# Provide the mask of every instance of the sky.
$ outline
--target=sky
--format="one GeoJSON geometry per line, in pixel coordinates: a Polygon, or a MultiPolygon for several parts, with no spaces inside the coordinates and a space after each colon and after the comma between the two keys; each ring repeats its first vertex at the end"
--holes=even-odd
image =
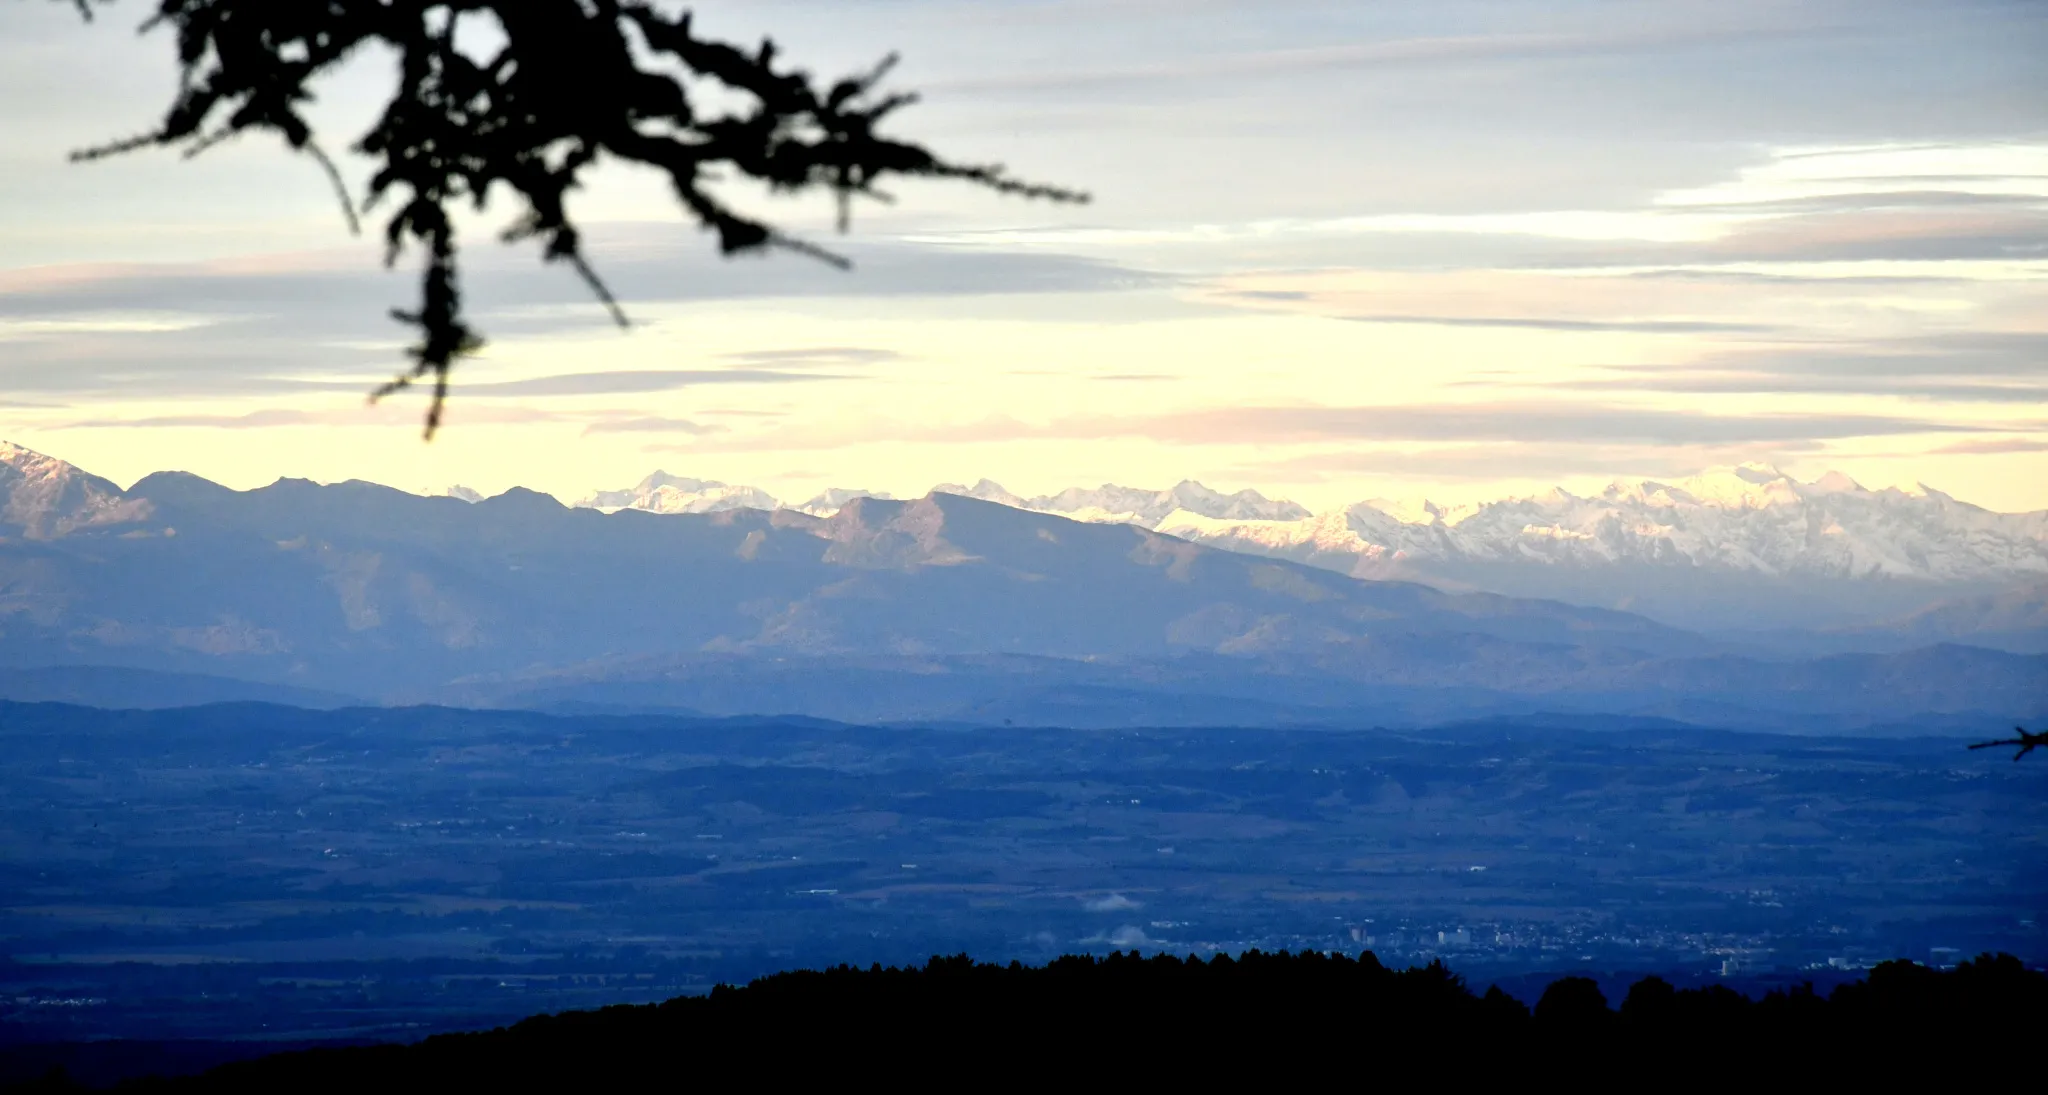
{"type": "MultiPolygon", "coordinates": [[[[1086,207],[1020,201],[961,186],[899,184],[836,237],[829,199],[732,195],[854,259],[850,273],[790,255],[722,261],[650,174],[612,165],[573,200],[592,257],[635,323],[619,332],[569,273],[495,237],[517,210],[504,200],[464,222],[470,307],[490,346],[458,368],[446,428],[422,442],[420,398],[364,399],[399,367],[408,333],[385,316],[417,292],[413,266],[384,270],[375,233],[350,237],[322,172],[270,139],[241,139],[189,160],[163,150],[74,165],[68,151],[150,129],[176,85],[170,39],[134,33],[146,6],[122,0],[86,26],[67,2],[0,4],[0,436],[124,483],[173,467],[245,489],[285,476],[497,491],[519,484],[574,499],[654,471],[760,486],[793,503],[832,485],[918,495],[934,484],[992,478],[1025,495],[1108,482],[1163,488],[1185,477],[1328,508],[1375,496],[1467,501],[1766,461],[1806,480],[1837,469],[1872,487],[1924,482],[1996,510],[2048,509],[2048,2],[1961,0],[1430,0],[1209,2],[1205,0],[729,0],[695,5],[698,30],[747,42],[771,34],[792,64],[836,76],[900,51],[894,85],[922,95],[891,130],[949,156],[1091,191],[1086,207]]],[[[314,117],[334,150],[362,132],[392,74],[388,58],[366,54],[322,88],[314,117]]],[[[360,187],[369,161],[344,156],[343,173],[360,187]]]]}

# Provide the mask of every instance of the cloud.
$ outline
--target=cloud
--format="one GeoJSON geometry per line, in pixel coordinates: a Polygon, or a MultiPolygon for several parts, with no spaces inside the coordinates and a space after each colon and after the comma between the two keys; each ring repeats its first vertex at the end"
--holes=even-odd
{"type": "Polygon", "coordinates": [[[853,378],[836,374],[802,373],[760,369],[734,369],[730,370],[656,370],[610,371],[564,374],[510,381],[465,384],[459,392],[466,397],[561,396],[604,394],[636,394],[666,391],[702,385],[799,383],[853,378]]]}
{"type": "Polygon", "coordinates": [[[1763,373],[1705,374],[1675,369],[1671,375],[1552,382],[1548,387],[1600,391],[1646,391],[1693,394],[1845,394],[1894,396],[1941,402],[2048,404],[2048,387],[1973,383],[1948,383],[1908,378],[1841,376],[1798,377],[1763,373]]]}
{"type": "Polygon", "coordinates": [[[1348,315],[1340,318],[1363,323],[1408,324],[1487,328],[1506,328],[1580,332],[1622,332],[1668,334],[1765,333],[1781,331],[1780,327],[1763,324],[1686,320],[1584,320],[1547,318],[1429,315],[1348,315]]]}
{"type": "Polygon", "coordinates": [[[813,364],[850,365],[883,363],[901,360],[903,355],[894,350],[867,347],[826,346],[821,347],[743,351],[722,355],[728,359],[787,367],[813,364]]]}
{"type": "MultiPolygon", "coordinates": [[[[188,413],[121,418],[98,418],[61,423],[47,428],[60,429],[198,428],[238,430],[306,426],[371,425],[417,422],[417,408],[405,404],[399,397],[376,404],[312,412],[289,408],[269,408],[240,414],[188,413]]],[[[445,420],[451,423],[496,424],[518,424],[559,421],[564,417],[539,408],[450,407],[445,420]]]]}
{"type": "Polygon", "coordinates": [[[1992,455],[2037,452],[2048,452],[2048,440],[2024,438],[2007,438],[1964,441],[1954,443],[1931,450],[1933,454],[1954,455],[1992,455]]]}
{"type": "MultiPolygon", "coordinates": [[[[1160,275],[1098,259],[1050,252],[957,247],[902,241],[847,241],[842,248],[855,265],[850,272],[789,256],[721,258],[689,226],[678,223],[622,224],[593,225],[585,235],[585,250],[624,303],[753,298],[899,296],[1110,291],[1164,284],[1160,275]]],[[[144,313],[171,321],[194,315],[240,318],[284,314],[300,319],[329,315],[355,316],[361,304],[377,305],[361,325],[392,329],[380,306],[409,301],[418,288],[409,268],[387,271],[362,250],[349,249],[235,260],[168,264],[104,264],[0,273],[0,319],[28,317],[41,322],[99,312],[144,313]]],[[[602,318],[577,280],[542,262],[529,246],[475,248],[465,253],[465,299],[480,316],[497,314],[500,322],[561,323],[563,317],[544,311],[566,305],[586,306],[591,318],[602,318]]],[[[841,356],[872,357],[878,351],[837,346],[841,356]]]]}
{"type": "Polygon", "coordinates": [[[1125,911],[1142,907],[1141,903],[1135,901],[1119,893],[1115,893],[1085,901],[1084,906],[1088,911],[1098,912],[1125,911]]]}
{"type": "Polygon", "coordinates": [[[1252,406],[1189,410],[1153,415],[1079,415],[1035,423],[1004,415],[935,426],[884,420],[805,426],[705,439],[688,446],[691,452],[812,451],[884,441],[959,445],[1033,441],[1140,439],[1175,445],[1313,445],[1333,443],[1430,442],[1524,443],[1568,447],[1604,444],[1664,446],[1712,445],[1793,446],[1846,438],[1953,433],[2009,432],[2013,427],[1963,424],[1922,417],[1825,413],[1717,414],[1616,404],[1544,401],[1502,401],[1364,406],[1252,406]]]}
{"type": "Polygon", "coordinates": [[[1549,479],[1570,476],[1614,476],[1680,477],[1696,473],[1701,467],[1730,466],[1753,461],[1775,464],[1786,463],[1823,450],[1820,442],[1796,441],[1762,445],[1653,445],[1593,444],[1569,445],[1505,443],[1465,444],[1407,450],[1345,448],[1248,463],[1225,469],[1225,473],[1250,480],[1298,484],[1353,481],[1362,478],[1402,477],[1441,480],[1549,479]]]}
{"type": "MultiPolygon", "coordinates": [[[[1896,338],[1878,342],[1792,344],[1718,352],[1702,356],[1685,367],[1694,372],[1801,378],[1846,377],[1872,381],[1871,391],[1882,391],[1887,381],[1915,379],[1946,383],[2023,379],[2048,379],[2048,332],[2016,331],[1960,331],[1896,338]]],[[[1617,365],[1609,371],[1657,376],[1671,371],[1667,365],[1617,365]]]]}
{"type": "Polygon", "coordinates": [[[124,419],[91,419],[72,422],[59,427],[76,429],[196,427],[226,429],[244,429],[304,425],[324,421],[323,417],[309,412],[287,409],[267,409],[238,415],[208,414],[189,414],[163,415],[124,419]]]}
{"type": "Polygon", "coordinates": [[[1236,290],[1220,294],[1226,297],[1257,301],[1288,302],[1300,302],[1312,299],[1312,294],[1306,291],[1290,290],[1236,290]]]}
{"type": "Polygon", "coordinates": [[[638,417],[623,419],[614,419],[592,423],[583,430],[584,435],[639,432],[678,433],[696,436],[727,432],[729,428],[721,425],[700,423],[685,419],[658,417],[638,417]]]}
{"type": "MultiPolygon", "coordinates": [[[[1970,190],[1879,190],[1807,195],[1774,199],[1709,203],[1688,203],[1675,207],[1688,212],[1716,212],[1754,214],[1835,213],[1881,210],[2007,207],[2019,209],[2035,209],[2048,204],[2048,195],[2027,192],[2005,193],[1970,190]]],[[[1868,181],[1895,184],[1907,181],[1896,177],[1868,181]]],[[[1857,185],[1852,181],[1842,180],[1843,185],[1857,185]]],[[[1959,182],[1974,180],[1954,179],[1959,182]]]]}
{"type": "Polygon", "coordinates": [[[1734,226],[1721,236],[1698,241],[1602,243],[1560,252],[1542,265],[1559,269],[1586,266],[1706,266],[1741,263],[1936,262],[2037,260],[2048,256],[2048,207],[1913,209],[1886,208],[1767,217],[1734,226]]]}
{"type": "Polygon", "coordinates": [[[18,393],[136,398],[191,395],[255,395],[343,390],[364,394],[396,372],[402,364],[395,338],[388,350],[291,335],[266,334],[239,324],[220,323],[202,330],[153,335],[112,333],[16,340],[0,344],[0,388],[18,393]]]}
{"type": "MultiPolygon", "coordinates": [[[[368,390],[400,369],[409,332],[387,318],[393,305],[410,305],[418,287],[410,271],[385,271],[366,251],[336,251],[212,262],[98,265],[0,271],[0,390],[131,397],[368,390]],[[146,313],[149,325],[129,322],[146,313]]],[[[1167,284],[1161,276],[1106,261],[1047,253],[856,240],[845,248],[858,264],[852,273],[794,260],[718,259],[695,233],[680,225],[601,225],[586,233],[586,247],[631,315],[656,304],[817,296],[907,298],[1115,292],[1167,284]]],[[[465,296],[477,325],[494,340],[607,330],[608,321],[576,280],[540,262],[531,249],[479,247],[465,253],[465,296]]],[[[769,348],[731,359],[756,368],[696,373],[687,383],[774,383],[799,379],[799,371],[870,365],[898,359],[894,351],[869,346],[769,348]]],[[[595,380],[479,383],[488,367],[476,362],[457,370],[458,394],[564,394],[592,391],[645,392],[679,386],[620,388],[595,380]]]]}
{"type": "Polygon", "coordinates": [[[1684,25],[1657,26],[1649,22],[1622,30],[1581,30],[1454,34],[1354,41],[1204,55],[1162,62],[1090,69],[1069,68],[953,79],[934,83],[929,91],[951,97],[978,93],[1032,91],[1093,95],[1107,88],[1181,82],[1240,89],[1245,78],[1297,76],[1320,71],[1347,73],[1413,67],[1436,71],[1459,64],[1552,59],[1560,60],[1668,50],[1751,39],[1761,34],[1810,34],[1821,28],[1810,22],[1738,22],[1701,14],[1684,25]]]}
{"type": "Polygon", "coordinates": [[[1490,402],[1351,407],[1247,407],[1192,411],[1149,417],[1068,419],[1043,426],[985,424],[960,431],[967,436],[994,431],[1021,437],[1139,437],[1179,443],[1225,444],[1310,443],[1340,440],[1476,440],[1576,444],[1591,441],[1654,443],[1757,443],[1921,433],[1974,432],[1981,428],[1929,419],[1847,414],[1771,414],[1725,415],[1619,405],[1536,402],[1490,402]]]}

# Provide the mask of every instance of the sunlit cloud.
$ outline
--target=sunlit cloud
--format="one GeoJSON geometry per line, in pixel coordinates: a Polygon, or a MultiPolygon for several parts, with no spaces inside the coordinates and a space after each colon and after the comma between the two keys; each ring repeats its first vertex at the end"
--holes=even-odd
{"type": "MultiPolygon", "coordinates": [[[[634,481],[672,453],[693,474],[799,495],[848,482],[913,495],[938,480],[990,477],[1049,491],[1082,481],[1293,483],[1325,505],[1377,494],[1381,479],[1477,492],[1530,479],[1670,475],[1757,458],[1829,464],[1871,482],[1936,468],[1945,489],[2000,505],[2048,507],[2039,407],[2048,388],[2048,114],[2038,93],[2037,22],[2013,5],[1933,9],[1885,0],[1814,7],[1679,0],[1616,22],[1607,7],[1567,1],[1501,8],[1476,27],[1454,5],[1164,4],[941,5],[910,0],[886,28],[848,8],[805,6],[803,52],[829,71],[903,49],[906,81],[929,96],[903,123],[947,148],[1095,191],[1093,206],[1056,208],[913,184],[834,239],[828,207],[768,200],[760,207],[852,257],[851,273],[796,259],[721,261],[656,181],[606,175],[578,199],[590,254],[634,322],[621,333],[567,272],[465,226],[465,301],[491,343],[457,369],[449,431],[419,447],[417,397],[364,406],[366,392],[404,367],[408,332],[386,317],[417,293],[414,269],[381,270],[374,240],[342,245],[326,193],[299,166],[117,163],[75,170],[30,116],[0,177],[0,262],[0,436],[49,435],[81,463],[139,475],[178,450],[202,473],[254,481],[279,474],[443,480],[499,489],[518,483],[572,495],[634,481]]],[[[703,14],[742,29],[771,16],[709,0],[703,14]]]]}
{"type": "Polygon", "coordinates": [[[2048,439],[2026,438],[2003,438],[1957,442],[1931,450],[1934,454],[1973,455],[1999,455],[2023,453],[2048,452],[2048,439]]]}
{"type": "Polygon", "coordinates": [[[698,436],[727,432],[729,427],[698,422],[686,419],[651,416],[602,420],[586,426],[582,432],[586,435],[610,433],[668,433],[698,436]]]}
{"type": "Polygon", "coordinates": [[[784,384],[850,379],[844,375],[811,373],[761,369],[732,369],[728,370],[648,370],[593,372],[536,377],[518,380],[465,384],[463,394],[467,397],[522,397],[632,394],[659,392],[705,385],[742,384],[784,384]]]}

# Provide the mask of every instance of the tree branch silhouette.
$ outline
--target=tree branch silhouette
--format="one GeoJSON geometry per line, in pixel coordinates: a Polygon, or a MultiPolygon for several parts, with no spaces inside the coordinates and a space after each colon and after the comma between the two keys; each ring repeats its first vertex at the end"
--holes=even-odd
{"type": "MultiPolygon", "coordinates": [[[[581,232],[564,205],[587,171],[607,158],[654,167],[666,175],[679,205],[730,254],[781,248],[846,268],[845,258],[735,210],[707,187],[728,172],[782,194],[828,190],[837,202],[839,231],[848,229],[853,198],[890,199],[876,184],[890,175],[954,180],[1025,198],[1084,203],[1085,192],[1015,179],[1000,164],[953,163],[916,144],[879,135],[878,127],[917,97],[878,90],[896,61],[894,54],[863,73],[827,84],[781,65],[772,39],[750,49],[697,35],[688,10],[669,16],[646,0],[161,0],[142,30],[168,26],[176,35],[181,84],[158,129],[73,154],[82,162],[153,146],[182,146],[189,157],[249,131],[268,130],[318,162],[338,192],[352,229],[358,212],[391,206],[383,228],[387,266],[412,246],[424,253],[419,305],[390,314],[417,332],[409,367],[371,394],[372,401],[431,378],[433,393],[424,428],[430,439],[441,422],[453,364],[484,344],[465,318],[458,246],[450,209],[465,202],[482,211],[494,190],[507,189],[525,206],[502,239],[539,241],[544,261],[567,263],[622,328],[629,318],[585,254],[581,232]],[[358,207],[303,115],[316,79],[372,45],[387,47],[398,57],[398,83],[377,121],[352,147],[378,162],[358,207]],[[738,106],[703,108],[691,92],[690,80],[716,83],[738,106]],[[473,46],[485,30],[497,41],[489,52],[473,46]]],[[[69,0],[90,20],[96,0],[69,0]]]]}
{"type": "Polygon", "coordinates": [[[1967,747],[1972,750],[2016,745],[2017,749],[2013,759],[2018,761],[2036,748],[2048,747],[2048,731],[2030,733],[2023,728],[2016,726],[2013,730],[2017,736],[2012,739],[2003,739],[1976,743],[1967,747]]]}

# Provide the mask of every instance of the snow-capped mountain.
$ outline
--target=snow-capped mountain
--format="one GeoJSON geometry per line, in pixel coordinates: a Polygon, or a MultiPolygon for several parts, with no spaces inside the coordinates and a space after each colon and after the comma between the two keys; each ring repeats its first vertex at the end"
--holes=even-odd
{"type": "Polygon", "coordinates": [[[27,539],[53,538],[81,528],[143,520],[149,515],[150,505],[146,500],[126,498],[116,485],[59,460],[5,441],[0,441],[0,536],[17,535],[27,539]]]}
{"type": "Polygon", "coordinates": [[[872,498],[884,500],[893,500],[895,495],[885,492],[845,488],[829,488],[801,504],[790,508],[813,516],[830,517],[855,499],[872,498]]]}
{"type": "Polygon", "coordinates": [[[1376,499],[1297,521],[1231,521],[1177,513],[1156,524],[1158,531],[1214,546],[1301,561],[1367,578],[1395,577],[1638,610],[1680,626],[1715,629],[1833,626],[1905,613],[1961,589],[1989,589],[2048,576],[2048,511],[2005,515],[1962,502],[1931,488],[1869,490],[1837,472],[1804,483],[1764,465],[1743,465],[1672,482],[1617,482],[1589,497],[1555,489],[1541,495],[1460,506],[1376,499]]]}
{"type": "Polygon", "coordinates": [[[657,470],[631,489],[596,492],[574,503],[577,508],[593,508],[609,512],[628,508],[668,514],[702,513],[744,508],[748,509],[775,510],[781,505],[774,496],[755,487],[675,476],[657,470]]]}
{"type": "MultiPolygon", "coordinates": [[[[2006,515],[1971,505],[1929,487],[1871,490],[1836,472],[1803,483],[1770,466],[1749,464],[1673,481],[1620,481],[1584,497],[1564,490],[1466,505],[1376,498],[1319,514],[1248,489],[1227,495],[1190,480],[1163,491],[1107,484],[1026,498],[991,480],[938,485],[934,491],[1087,522],[1132,524],[1214,547],[1299,561],[1359,577],[1416,580],[1448,589],[1474,589],[1641,612],[1675,626],[1720,631],[1863,627],[1902,617],[1938,601],[1993,592],[2048,576],[2048,511],[2006,515]]],[[[580,505],[684,513],[778,505],[765,490],[655,474],[633,490],[595,494],[580,505]]],[[[874,491],[833,488],[792,509],[824,518],[874,491]]]]}
{"type": "Polygon", "coordinates": [[[1135,524],[1154,529],[1173,514],[1184,513],[1201,518],[1230,521],[1291,522],[1311,518],[1311,511],[1288,500],[1272,500],[1249,488],[1227,495],[1187,479],[1165,491],[1106,484],[1094,489],[1069,488],[1056,494],[1024,498],[985,478],[971,487],[945,483],[933,489],[937,493],[956,494],[1082,521],[1135,524]]]}
{"type": "Polygon", "coordinates": [[[1162,520],[1156,530],[1221,546],[1232,546],[1267,554],[1351,556],[1362,574],[1392,563],[1442,561],[1508,562],[1595,567],[1626,563],[1751,572],[1767,576],[1881,577],[1961,581],[2048,574],[2048,511],[2005,515],[1962,502],[1931,488],[1869,490],[1837,472],[1805,484],[1765,465],[1742,465],[1672,482],[1616,482],[1597,495],[1581,497],[1559,489],[1535,496],[1451,508],[1426,501],[1399,503],[1379,499],[1358,503],[1337,513],[1293,521],[1231,521],[1187,514],[1162,520]]]}
{"type": "MultiPolygon", "coordinates": [[[[987,478],[971,486],[950,483],[934,486],[932,493],[951,494],[1094,523],[1137,524],[1151,529],[1175,514],[1226,521],[1287,522],[1310,518],[1311,511],[1291,501],[1269,499],[1252,489],[1225,494],[1188,479],[1165,491],[1106,484],[1093,489],[1069,488],[1055,494],[1024,498],[987,478]]],[[[739,508],[767,509],[786,508],[826,518],[858,498],[895,499],[889,492],[833,487],[800,504],[786,505],[759,488],[672,476],[658,470],[632,489],[595,492],[574,504],[579,507],[612,510],[631,508],[660,513],[697,513],[739,508]]]]}

